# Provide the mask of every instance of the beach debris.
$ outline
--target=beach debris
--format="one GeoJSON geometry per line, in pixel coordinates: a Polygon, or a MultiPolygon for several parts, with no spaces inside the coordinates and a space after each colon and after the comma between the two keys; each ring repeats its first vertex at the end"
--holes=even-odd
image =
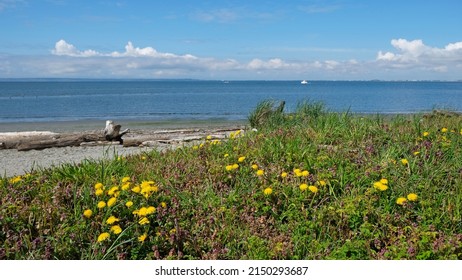
{"type": "Polygon", "coordinates": [[[111,120],[107,120],[106,122],[106,126],[104,130],[104,135],[106,140],[109,141],[117,141],[121,144],[123,144],[123,141],[122,136],[130,132],[130,130],[126,129],[121,132],[120,133],[121,126],[120,124],[116,124],[111,120]]]}

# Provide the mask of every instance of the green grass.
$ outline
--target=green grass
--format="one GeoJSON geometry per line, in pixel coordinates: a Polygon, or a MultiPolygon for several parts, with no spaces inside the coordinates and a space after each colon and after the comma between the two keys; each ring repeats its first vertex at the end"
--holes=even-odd
{"type": "Polygon", "coordinates": [[[285,113],[273,110],[274,104],[268,100],[249,116],[249,120],[258,130],[232,134],[224,142],[205,140],[200,146],[185,146],[179,149],[101,161],[85,161],[80,164],[70,164],[17,177],[0,179],[0,259],[462,259],[462,117],[457,114],[439,114],[385,117],[380,115],[360,116],[348,112],[338,113],[328,112],[321,103],[303,102],[293,112],[285,113]],[[116,196],[115,204],[98,209],[99,201],[107,202],[116,196]],[[97,241],[102,232],[110,233],[108,239],[97,241]],[[118,219],[112,224],[106,224],[111,215],[118,219]],[[84,217],[84,210],[92,210],[91,217],[84,217]],[[401,205],[396,203],[399,197],[408,199],[401,205]],[[100,183],[101,194],[97,195],[96,183],[100,183]],[[130,207],[125,206],[128,201],[134,204],[130,207]]]}

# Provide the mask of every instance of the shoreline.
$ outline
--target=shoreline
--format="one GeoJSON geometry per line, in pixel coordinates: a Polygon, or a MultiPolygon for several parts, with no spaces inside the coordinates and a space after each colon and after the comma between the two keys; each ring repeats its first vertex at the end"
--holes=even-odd
{"type": "MultiPolygon", "coordinates": [[[[0,178],[22,175],[37,170],[55,167],[66,163],[77,164],[85,160],[111,159],[117,156],[125,156],[137,154],[154,150],[164,150],[180,146],[186,143],[192,143],[204,140],[207,135],[212,135],[217,139],[226,137],[232,131],[244,129],[246,124],[242,122],[218,121],[199,121],[165,122],[139,121],[115,121],[122,125],[122,129],[127,128],[131,130],[123,139],[142,139],[146,144],[134,147],[126,147],[117,143],[83,143],[79,146],[55,147],[38,150],[20,151],[16,149],[0,149],[0,178]]],[[[76,122],[30,123],[15,124],[14,126],[0,124],[0,142],[15,141],[27,141],[28,137],[54,136],[67,133],[102,133],[105,126],[105,121],[76,122]]]]}

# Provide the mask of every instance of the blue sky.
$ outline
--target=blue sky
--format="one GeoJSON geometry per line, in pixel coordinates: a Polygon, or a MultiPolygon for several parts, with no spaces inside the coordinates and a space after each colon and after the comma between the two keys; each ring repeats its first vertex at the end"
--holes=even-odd
{"type": "Polygon", "coordinates": [[[0,0],[0,78],[162,78],[290,80],[304,79],[347,80],[379,79],[388,80],[462,80],[462,0],[400,0],[396,1],[354,0],[232,1],[190,1],[170,0],[166,1],[106,0],[73,1],[69,0],[0,0]]]}

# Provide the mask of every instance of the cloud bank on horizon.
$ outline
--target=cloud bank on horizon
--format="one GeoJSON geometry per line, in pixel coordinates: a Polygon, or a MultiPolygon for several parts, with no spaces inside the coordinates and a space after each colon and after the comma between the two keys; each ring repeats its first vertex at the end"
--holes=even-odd
{"type": "MultiPolygon", "coordinates": [[[[277,57],[265,60],[257,58],[247,61],[238,61],[234,59],[219,59],[208,57],[200,57],[190,54],[177,54],[157,51],[154,47],[135,47],[130,40],[125,46],[125,51],[102,52],[90,49],[80,50],[72,44],[62,39],[56,42],[50,53],[54,56],[49,63],[42,66],[41,73],[47,73],[53,77],[148,78],[190,78],[207,76],[207,73],[214,73],[210,78],[222,78],[231,77],[238,73],[247,72],[256,79],[281,77],[285,79],[289,79],[298,73],[303,73],[298,78],[321,71],[333,76],[337,73],[353,77],[361,77],[372,69],[376,72],[391,71],[414,70],[424,71],[430,73],[447,73],[451,70],[459,74],[462,70],[462,41],[448,44],[442,48],[438,48],[425,45],[422,40],[408,40],[400,38],[391,40],[394,51],[378,51],[375,59],[370,61],[360,61],[353,59],[342,61],[329,60],[321,61],[288,61],[277,57]]],[[[41,67],[38,63],[44,58],[29,58],[30,67],[36,69],[41,67]]]]}

